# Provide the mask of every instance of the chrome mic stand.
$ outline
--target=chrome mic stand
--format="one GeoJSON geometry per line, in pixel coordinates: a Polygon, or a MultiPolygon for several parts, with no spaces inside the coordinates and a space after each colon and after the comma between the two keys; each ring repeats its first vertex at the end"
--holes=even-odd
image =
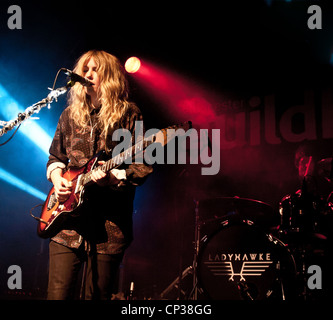
{"type": "MultiPolygon", "coordinates": [[[[88,86],[90,81],[82,77],[65,68],[61,68],[58,72],[54,81],[53,88],[49,88],[50,92],[47,97],[40,101],[27,108],[24,112],[18,114],[17,118],[13,120],[7,121],[0,121],[0,126],[2,127],[0,130],[0,137],[7,133],[7,132],[11,130],[16,126],[20,126],[22,122],[30,118],[33,114],[38,113],[44,107],[48,106],[49,109],[51,104],[54,100],[57,102],[57,98],[67,92],[67,90],[73,86],[77,82],[83,83],[81,85],[88,86]],[[65,72],[70,77],[70,81],[64,86],[57,89],[53,89],[57,80],[58,76],[61,71],[65,72]]],[[[12,137],[5,142],[6,144],[12,137]]],[[[19,127],[18,127],[13,135],[14,135],[19,127]]]]}
{"type": "Polygon", "coordinates": [[[12,129],[16,126],[21,125],[22,122],[30,118],[33,114],[38,113],[42,108],[48,106],[50,109],[50,105],[54,100],[56,101],[59,96],[67,92],[67,90],[70,86],[70,84],[67,84],[66,86],[53,90],[49,93],[47,97],[40,101],[27,108],[24,112],[18,114],[17,118],[13,120],[7,121],[9,122],[4,121],[0,121],[0,126],[3,126],[0,130],[0,136],[2,136],[12,129]]]}

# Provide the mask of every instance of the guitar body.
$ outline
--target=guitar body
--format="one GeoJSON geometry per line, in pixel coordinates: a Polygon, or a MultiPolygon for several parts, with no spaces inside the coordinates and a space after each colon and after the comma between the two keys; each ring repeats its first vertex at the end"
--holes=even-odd
{"type": "Polygon", "coordinates": [[[38,235],[43,238],[49,238],[55,235],[61,230],[65,228],[64,223],[71,217],[79,216],[80,207],[84,200],[83,198],[85,187],[92,183],[91,176],[92,171],[100,169],[104,172],[107,172],[120,166],[126,160],[144,151],[151,143],[160,143],[163,147],[172,139],[176,136],[175,130],[182,129],[188,131],[192,126],[190,121],[187,122],[177,126],[173,126],[162,130],[138,142],[129,148],[120,153],[100,166],[96,166],[98,159],[102,156],[104,152],[99,153],[96,157],[92,158],[84,167],[76,169],[70,169],[63,175],[68,181],[72,181],[72,191],[68,199],[63,203],[59,203],[55,197],[54,186],[50,191],[42,209],[41,218],[40,216],[37,231],[38,235]],[[166,129],[172,129],[169,133],[166,129]]]}
{"type": "Polygon", "coordinates": [[[58,202],[55,197],[54,187],[52,187],[43,206],[41,216],[37,228],[38,235],[42,238],[49,238],[55,236],[62,228],[65,222],[71,217],[79,216],[79,209],[83,201],[83,196],[85,188],[80,182],[80,178],[86,173],[92,170],[92,169],[97,162],[98,156],[88,162],[84,167],[76,169],[70,169],[64,173],[63,177],[72,182],[72,191],[68,199],[63,203],[58,202]]]}

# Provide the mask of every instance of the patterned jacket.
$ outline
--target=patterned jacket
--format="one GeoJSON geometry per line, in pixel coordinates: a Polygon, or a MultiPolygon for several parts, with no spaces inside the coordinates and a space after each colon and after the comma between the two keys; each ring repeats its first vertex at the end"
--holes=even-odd
{"type": "MultiPolygon", "coordinates": [[[[132,220],[133,204],[136,186],[141,185],[153,170],[151,166],[147,165],[141,162],[120,166],[120,173],[126,173],[125,179],[120,186],[111,186],[101,187],[96,184],[87,187],[84,196],[84,202],[79,217],[70,219],[64,230],[61,231],[51,240],[71,248],[77,248],[84,244],[87,250],[92,250],[102,254],[117,254],[122,253],[132,240],[132,220]]],[[[111,157],[112,150],[120,142],[111,140],[114,130],[121,128],[129,130],[132,134],[132,140],[135,136],[135,127],[136,121],[142,121],[141,111],[132,103],[119,123],[109,132],[106,140],[97,126],[97,120],[98,110],[92,110],[90,126],[83,131],[79,128],[69,116],[69,107],[65,109],[60,117],[50,149],[50,154],[47,166],[47,175],[49,180],[52,171],[56,168],[61,168],[65,171],[69,168],[82,167],[92,158],[101,151],[107,150],[104,161],[111,157]]],[[[135,139],[144,138],[139,136],[135,139]]]]}

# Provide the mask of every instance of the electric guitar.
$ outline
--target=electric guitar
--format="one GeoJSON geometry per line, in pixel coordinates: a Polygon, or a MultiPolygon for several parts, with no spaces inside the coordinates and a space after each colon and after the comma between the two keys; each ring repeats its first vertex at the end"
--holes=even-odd
{"type": "Polygon", "coordinates": [[[62,228],[67,220],[71,217],[75,217],[80,215],[80,208],[84,201],[84,193],[86,188],[93,183],[91,175],[94,170],[100,169],[105,173],[120,166],[128,159],[130,159],[142,152],[153,143],[159,143],[164,146],[177,135],[176,131],[181,128],[185,132],[191,128],[193,124],[189,121],[180,125],[176,125],[163,129],[152,135],[138,142],[129,148],[107,161],[102,165],[98,165],[99,154],[91,159],[87,164],[79,168],[71,168],[64,173],[63,177],[72,182],[72,191],[68,199],[64,203],[59,203],[55,195],[54,187],[52,187],[43,206],[40,218],[37,218],[38,222],[37,231],[38,235],[43,238],[50,238],[57,234],[62,228]],[[169,131],[167,129],[174,129],[169,131]]]}

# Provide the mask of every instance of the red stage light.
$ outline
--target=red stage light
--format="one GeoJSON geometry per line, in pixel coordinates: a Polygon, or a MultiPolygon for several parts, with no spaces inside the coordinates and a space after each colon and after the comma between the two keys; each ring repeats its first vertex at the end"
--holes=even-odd
{"type": "Polygon", "coordinates": [[[164,106],[165,113],[170,115],[179,121],[183,121],[190,120],[197,125],[206,126],[213,121],[214,121],[216,116],[213,107],[216,97],[208,90],[203,88],[196,82],[184,77],[177,73],[161,66],[155,65],[148,61],[144,60],[139,72],[135,76],[135,80],[145,87],[150,96],[154,96],[161,102],[160,107],[164,106]]]}
{"type": "Polygon", "coordinates": [[[129,73],[136,73],[140,68],[141,64],[140,60],[136,57],[132,57],[128,59],[127,60],[125,64],[125,70],[129,73]]]}

